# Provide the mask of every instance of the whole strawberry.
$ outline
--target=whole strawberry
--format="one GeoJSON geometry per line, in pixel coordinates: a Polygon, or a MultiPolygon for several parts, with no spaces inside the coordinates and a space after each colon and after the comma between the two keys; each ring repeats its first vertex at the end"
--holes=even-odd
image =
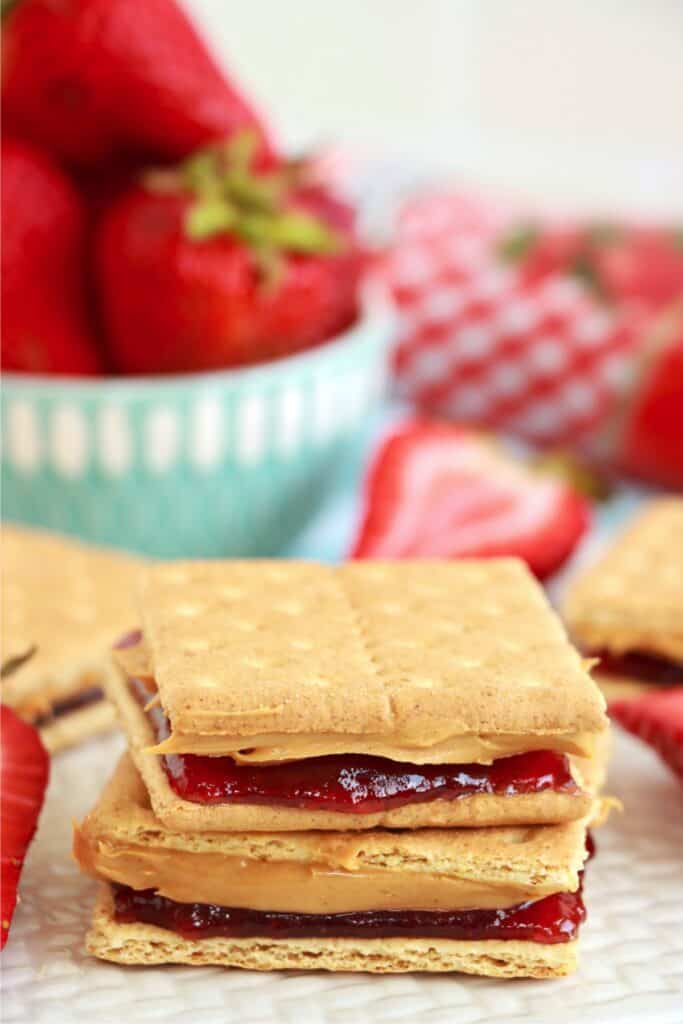
{"type": "Polygon", "coordinates": [[[348,223],[348,211],[320,190],[298,183],[299,171],[288,167],[257,173],[253,171],[254,141],[243,135],[231,143],[201,151],[175,170],[150,173],[142,184],[122,197],[102,218],[96,242],[96,258],[103,317],[116,367],[126,373],[168,373],[240,366],[275,358],[315,345],[347,326],[356,315],[361,258],[348,223]]]}
{"type": "Polygon", "coordinates": [[[59,168],[40,152],[13,139],[2,138],[2,193],[0,203],[2,246],[1,262],[2,328],[1,364],[3,369],[38,373],[91,374],[98,372],[100,361],[87,317],[83,278],[84,214],[79,197],[59,168]]]}
{"type": "Polygon", "coordinates": [[[132,151],[150,159],[177,159],[210,140],[227,137],[248,127],[260,138],[264,156],[271,152],[262,123],[231,81],[220,71],[187,17],[172,0],[18,0],[7,15],[3,30],[2,100],[5,128],[29,140],[69,163],[107,168],[123,154],[132,151]]]}

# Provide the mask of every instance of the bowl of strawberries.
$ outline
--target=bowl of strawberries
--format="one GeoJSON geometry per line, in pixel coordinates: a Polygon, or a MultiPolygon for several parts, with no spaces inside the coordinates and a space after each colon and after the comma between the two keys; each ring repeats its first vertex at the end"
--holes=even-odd
{"type": "Polygon", "coordinates": [[[89,0],[68,11],[40,0],[21,0],[9,13],[4,34],[2,178],[3,513],[6,517],[157,555],[264,555],[277,552],[303,523],[345,448],[382,395],[392,323],[391,311],[368,270],[369,261],[355,226],[354,210],[312,174],[309,162],[286,160],[275,148],[262,120],[210,57],[190,23],[171,0],[107,5],[89,0]]]}

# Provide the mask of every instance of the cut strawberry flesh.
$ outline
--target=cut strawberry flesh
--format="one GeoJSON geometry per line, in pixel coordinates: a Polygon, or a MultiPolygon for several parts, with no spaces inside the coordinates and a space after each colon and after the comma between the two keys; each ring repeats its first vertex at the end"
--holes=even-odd
{"type": "Polygon", "coordinates": [[[587,656],[599,658],[599,665],[596,670],[601,674],[625,676],[644,682],[660,685],[683,685],[683,664],[675,662],[666,658],[645,652],[635,651],[620,655],[616,655],[604,650],[597,650],[587,656]]]}
{"type": "Polygon", "coordinates": [[[170,930],[186,939],[202,939],[215,937],[288,939],[293,938],[349,938],[428,937],[467,941],[486,940],[513,940],[552,944],[567,942],[574,939],[586,915],[580,888],[576,893],[560,893],[504,909],[437,911],[363,911],[339,914],[315,914],[267,912],[197,903],[178,903],[159,895],[152,889],[138,891],[119,885],[113,885],[114,915],[118,923],[142,922],[170,930]]]}
{"type": "Polygon", "coordinates": [[[587,501],[564,482],[533,472],[501,453],[472,432],[453,425],[417,421],[403,424],[385,441],[375,459],[367,482],[364,520],[351,554],[355,558],[466,557],[516,556],[525,560],[533,572],[541,578],[556,570],[569,555],[585,529],[589,518],[587,501]]]}
{"type": "Polygon", "coordinates": [[[653,747],[678,776],[683,780],[683,685],[651,692],[635,699],[626,699],[613,702],[609,704],[609,714],[623,727],[653,747]]]}
{"type": "MultiPolygon", "coordinates": [[[[579,792],[565,755],[548,750],[530,752],[496,760],[490,765],[469,764],[417,765],[366,755],[331,755],[272,765],[237,764],[232,758],[184,754],[163,755],[163,763],[171,788],[186,801],[207,804],[227,803],[273,805],[358,814],[368,814],[438,799],[452,800],[479,794],[507,796],[552,791],[571,794],[579,792]]],[[[167,716],[158,703],[147,709],[146,714],[159,743],[170,733],[167,716]]],[[[156,690],[152,680],[130,679],[131,690],[140,704],[147,705],[156,690]]]]}

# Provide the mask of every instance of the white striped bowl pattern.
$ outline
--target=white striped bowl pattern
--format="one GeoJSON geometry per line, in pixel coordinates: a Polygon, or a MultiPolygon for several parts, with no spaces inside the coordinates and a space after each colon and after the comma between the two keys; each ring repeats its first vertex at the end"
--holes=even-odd
{"type": "Polygon", "coordinates": [[[93,541],[166,557],[275,555],[306,521],[340,455],[383,396],[393,316],[383,299],[376,292],[366,297],[364,314],[353,328],[319,348],[261,366],[233,371],[163,377],[80,380],[4,374],[2,384],[2,517],[75,534],[93,541]]]}

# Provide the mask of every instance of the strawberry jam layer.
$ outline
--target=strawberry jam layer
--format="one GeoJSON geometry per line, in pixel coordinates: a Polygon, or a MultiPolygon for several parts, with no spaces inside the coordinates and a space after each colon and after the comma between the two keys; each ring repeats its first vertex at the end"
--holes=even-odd
{"type": "Polygon", "coordinates": [[[104,692],[100,687],[94,686],[82,690],[75,694],[52,702],[48,710],[42,712],[33,718],[32,723],[36,728],[44,728],[50,725],[63,716],[75,711],[88,707],[104,698],[104,692]]]}
{"type": "MultiPolygon", "coordinates": [[[[407,805],[442,799],[453,800],[477,794],[510,795],[537,793],[546,790],[565,793],[578,792],[566,756],[552,751],[534,751],[497,760],[492,764],[415,765],[367,755],[331,755],[272,765],[238,764],[228,756],[163,755],[163,764],[171,787],[182,799],[203,804],[263,804],[358,814],[378,812],[407,805]]],[[[158,742],[169,736],[169,722],[160,704],[148,705],[157,692],[152,679],[130,679],[129,684],[135,697],[146,709],[146,714],[158,742]]]]}
{"type": "Polygon", "coordinates": [[[683,685],[683,664],[675,662],[666,658],[644,652],[635,651],[617,656],[605,650],[590,653],[590,657],[596,657],[600,659],[598,670],[600,674],[626,676],[646,683],[658,685],[683,685]]]}
{"type": "Polygon", "coordinates": [[[159,895],[152,889],[137,891],[121,885],[113,885],[115,920],[120,923],[146,923],[169,930],[187,939],[199,940],[212,937],[285,939],[292,938],[358,938],[418,937],[463,940],[518,940],[549,944],[561,943],[573,940],[586,915],[581,892],[555,894],[536,901],[528,901],[506,909],[451,911],[363,911],[339,914],[315,914],[268,912],[198,903],[178,903],[159,895]]]}

